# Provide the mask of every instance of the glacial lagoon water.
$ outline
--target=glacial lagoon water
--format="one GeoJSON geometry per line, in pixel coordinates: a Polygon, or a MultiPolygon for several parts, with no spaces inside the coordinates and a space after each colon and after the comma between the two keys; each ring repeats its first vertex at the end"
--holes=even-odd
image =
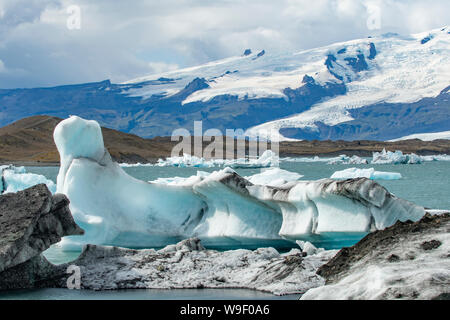
{"type": "MultiPolygon", "coordinates": [[[[389,191],[397,196],[416,203],[427,208],[438,209],[450,209],[450,161],[435,161],[412,165],[329,165],[323,162],[281,162],[280,167],[291,172],[296,172],[303,175],[302,180],[315,180],[330,177],[334,172],[352,167],[365,168],[374,168],[378,171],[399,172],[403,177],[398,180],[377,180],[377,182],[386,187],[389,191]]],[[[238,290],[234,289],[218,290],[214,289],[208,290],[203,289],[199,290],[124,290],[112,292],[100,292],[76,291],[65,289],[44,289],[9,292],[0,294],[0,299],[276,299],[298,299],[298,295],[279,297],[251,290],[238,290]]],[[[147,167],[143,166],[122,168],[130,175],[138,179],[149,181],[159,178],[180,177],[188,177],[196,174],[198,170],[212,172],[219,168],[187,168],[165,167],[147,167]]],[[[57,264],[75,260],[80,252],[63,252],[54,246],[45,252],[46,257],[52,262],[57,264]]],[[[59,167],[26,167],[27,172],[41,174],[56,182],[59,167]]],[[[260,172],[260,169],[235,169],[241,176],[249,176],[260,172]]],[[[280,244],[279,250],[283,251],[287,249],[280,244]]],[[[236,249],[231,247],[221,249],[236,249]]]]}

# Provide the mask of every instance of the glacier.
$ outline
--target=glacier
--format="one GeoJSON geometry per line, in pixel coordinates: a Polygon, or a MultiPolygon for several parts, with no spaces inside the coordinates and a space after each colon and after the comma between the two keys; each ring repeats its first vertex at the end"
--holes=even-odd
{"type": "Polygon", "coordinates": [[[380,35],[331,44],[323,47],[295,52],[267,52],[259,58],[257,51],[193,67],[152,75],[118,84],[105,81],[45,88],[1,90],[0,95],[1,114],[0,125],[6,125],[32,114],[44,114],[65,118],[71,115],[93,118],[106,127],[138,135],[145,138],[171,135],[176,128],[185,128],[192,133],[194,121],[203,120],[204,130],[215,128],[223,132],[227,129],[243,129],[247,136],[255,136],[260,132],[280,132],[281,140],[309,139],[331,140],[390,140],[418,133],[427,135],[434,133],[433,137],[445,137],[450,129],[449,88],[450,56],[449,52],[450,28],[446,27],[412,35],[380,35]],[[420,41],[429,35],[431,40],[425,43],[420,41]]]}
{"type": "Polygon", "coordinates": [[[104,145],[100,127],[97,122],[73,116],[57,124],[54,133],[54,139],[61,157],[61,164],[57,179],[57,192],[65,194],[70,199],[70,208],[75,220],[86,232],[85,236],[64,238],[61,245],[65,249],[87,243],[139,247],[163,246],[193,236],[199,237],[205,245],[242,245],[266,241],[295,240],[309,241],[322,247],[349,240],[356,241],[372,230],[382,229],[400,220],[419,220],[425,213],[424,208],[396,197],[374,181],[363,178],[338,181],[331,179],[312,181],[294,181],[291,176],[285,184],[275,186],[254,184],[228,167],[208,174],[199,174],[189,181],[185,180],[181,183],[157,183],[138,180],[126,174],[120,166],[112,160],[104,145]]]}
{"type": "Polygon", "coordinates": [[[13,165],[0,165],[1,180],[0,189],[0,194],[7,193],[12,193],[26,189],[37,184],[46,184],[49,190],[54,194],[56,191],[56,184],[42,175],[30,173],[27,173],[25,167],[21,166],[17,167],[13,165]]]}
{"type": "Polygon", "coordinates": [[[330,178],[333,179],[349,179],[358,178],[362,177],[374,180],[397,180],[402,178],[401,173],[391,172],[387,172],[377,171],[373,168],[362,169],[356,168],[349,168],[344,170],[334,172],[330,178]]]}

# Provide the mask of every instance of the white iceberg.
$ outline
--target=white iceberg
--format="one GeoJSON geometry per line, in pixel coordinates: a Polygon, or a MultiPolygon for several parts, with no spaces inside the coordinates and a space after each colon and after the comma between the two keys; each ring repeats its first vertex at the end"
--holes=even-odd
{"type": "Polygon", "coordinates": [[[285,184],[288,182],[296,181],[300,179],[300,178],[304,176],[296,172],[292,172],[278,168],[271,168],[267,169],[262,169],[262,172],[254,175],[245,177],[248,181],[254,184],[262,185],[275,186],[280,186],[285,184]]]}
{"type": "Polygon", "coordinates": [[[55,142],[61,157],[61,165],[57,181],[57,191],[68,196],[72,213],[76,221],[87,233],[82,237],[64,238],[63,245],[90,243],[137,247],[161,246],[197,235],[205,244],[218,242],[232,244],[260,243],[265,240],[306,240],[314,243],[327,242],[331,243],[351,239],[359,239],[371,230],[382,229],[400,220],[418,220],[425,214],[424,208],[395,197],[378,184],[368,179],[360,179],[340,181],[329,179],[314,181],[292,181],[278,187],[257,185],[240,176],[230,168],[207,174],[201,174],[188,183],[151,183],[138,180],[126,174],[120,166],[112,160],[104,146],[100,128],[97,122],[84,120],[78,117],[71,117],[59,123],[54,132],[55,142]]]}
{"type": "Polygon", "coordinates": [[[344,154],[336,157],[331,157],[320,158],[319,156],[309,157],[301,157],[295,158],[289,157],[281,158],[280,161],[287,162],[313,163],[318,162],[326,162],[326,163],[331,165],[340,164],[368,164],[368,160],[354,155],[350,157],[344,154]]]}
{"type": "Polygon", "coordinates": [[[368,163],[367,159],[361,158],[355,155],[354,155],[351,157],[349,157],[345,155],[342,155],[337,158],[332,159],[326,163],[331,165],[338,164],[368,164],[368,163]]]}
{"type": "MultiPolygon", "coordinates": [[[[187,154],[183,154],[183,156],[179,156],[169,157],[164,160],[159,158],[158,162],[154,165],[162,167],[168,166],[181,167],[188,167],[207,168],[220,167],[243,168],[264,168],[278,166],[279,162],[279,158],[277,154],[271,150],[265,150],[263,154],[259,157],[254,159],[213,159],[207,160],[203,158],[187,154]]],[[[135,166],[139,165],[129,165],[121,164],[122,167],[135,166]]]]}
{"type": "Polygon", "coordinates": [[[187,154],[183,154],[183,156],[181,157],[170,157],[166,158],[166,160],[159,159],[156,165],[159,166],[164,166],[185,167],[201,167],[205,168],[217,166],[215,165],[218,163],[213,160],[208,161],[203,158],[201,158],[187,154]]]}
{"type": "Polygon", "coordinates": [[[362,177],[374,180],[397,180],[402,178],[401,173],[391,172],[387,172],[377,171],[373,168],[362,169],[356,168],[349,168],[344,170],[334,172],[330,178],[333,179],[349,179],[360,178],[362,177]]]}
{"type": "Polygon", "coordinates": [[[393,152],[384,150],[383,148],[382,152],[377,152],[373,153],[371,164],[418,164],[422,163],[422,158],[414,153],[404,155],[401,151],[397,151],[393,152]]]}
{"type": "Polygon", "coordinates": [[[441,155],[437,155],[421,156],[421,160],[425,162],[440,161],[450,161],[450,155],[443,154],[441,155]]]}
{"type": "Polygon", "coordinates": [[[139,163],[119,163],[119,166],[124,167],[147,167],[154,166],[154,164],[150,163],[141,163],[137,162],[139,163]]]}
{"type": "Polygon", "coordinates": [[[285,157],[280,159],[280,161],[287,162],[298,162],[302,163],[317,162],[326,162],[330,161],[335,158],[320,158],[319,156],[315,156],[313,157],[285,157]]]}
{"type": "Polygon", "coordinates": [[[38,184],[46,184],[48,188],[52,193],[56,193],[56,184],[42,175],[30,173],[26,173],[25,167],[16,167],[12,165],[0,165],[1,180],[0,189],[0,193],[12,193],[17,192],[38,184]]]}

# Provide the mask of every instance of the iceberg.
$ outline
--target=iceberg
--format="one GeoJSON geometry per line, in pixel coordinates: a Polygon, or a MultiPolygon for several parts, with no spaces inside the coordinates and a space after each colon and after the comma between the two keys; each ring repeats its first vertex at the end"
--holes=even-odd
{"type": "Polygon", "coordinates": [[[404,155],[401,151],[397,151],[393,152],[383,149],[381,153],[377,152],[373,153],[371,164],[418,164],[422,163],[422,158],[414,153],[404,155]]]}
{"type": "Polygon", "coordinates": [[[440,161],[450,161],[450,155],[443,154],[441,155],[437,155],[421,156],[421,160],[425,162],[440,161]]]}
{"type": "MultiPolygon", "coordinates": [[[[207,160],[203,158],[187,154],[185,154],[181,157],[179,156],[169,157],[164,160],[159,158],[158,162],[154,165],[162,167],[166,166],[183,167],[190,167],[205,168],[220,167],[243,168],[264,168],[278,166],[279,160],[278,155],[271,150],[265,150],[261,156],[255,159],[213,159],[207,160]]],[[[132,166],[136,165],[126,165],[122,164],[123,167],[132,166]]]]}
{"type": "Polygon", "coordinates": [[[374,180],[397,180],[402,178],[401,173],[391,172],[387,172],[377,171],[373,168],[364,169],[354,168],[349,168],[344,170],[334,172],[330,178],[333,179],[349,179],[358,178],[362,177],[374,180]]]}
{"type": "Polygon", "coordinates": [[[315,162],[326,162],[326,163],[331,165],[340,164],[368,164],[368,160],[354,155],[350,157],[344,154],[336,157],[328,158],[320,158],[319,156],[315,156],[312,158],[305,157],[295,158],[288,157],[282,158],[279,160],[286,162],[302,162],[306,163],[315,162]]]}
{"type": "Polygon", "coordinates": [[[307,241],[320,246],[351,240],[357,241],[370,231],[387,227],[399,220],[419,220],[425,213],[424,208],[394,196],[379,184],[366,178],[338,181],[331,179],[312,181],[295,180],[290,176],[287,183],[277,186],[254,184],[228,167],[211,173],[199,174],[190,180],[168,181],[158,183],[141,181],[130,176],[113,160],[104,146],[99,123],[74,116],[60,122],[54,132],[54,139],[61,157],[61,165],[57,180],[57,192],[65,194],[70,199],[70,209],[75,220],[86,232],[83,237],[65,238],[61,244],[65,249],[87,243],[136,247],[148,247],[163,246],[189,237],[199,237],[205,245],[215,244],[242,245],[272,240],[307,241]]]}
{"type": "Polygon", "coordinates": [[[287,162],[298,162],[302,163],[317,162],[326,162],[330,161],[336,158],[320,158],[319,156],[315,156],[313,157],[285,157],[280,159],[280,161],[287,162]]]}
{"type": "Polygon", "coordinates": [[[354,155],[351,157],[345,156],[347,155],[342,155],[337,158],[332,159],[326,163],[331,165],[340,164],[368,164],[368,163],[367,159],[361,158],[355,155],[354,155]]]}
{"type": "Polygon", "coordinates": [[[267,169],[262,169],[261,173],[250,176],[245,177],[250,183],[261,185],[280,186],[292,181],[296,181],[300,179],[300,178],[304,176],[296,172],[292,172],[278,168],[271,168],[267,169]]]}
{"type": "Polygon", "coordinates": [[[39,184],[46,184],[49,190],[54,194],[56,191],[56,186],[54,182],[48,179],[44,176],[39,174],[27,173],[25,167],[16,167],[13,165],[2,165],[0,168],[1,175],[0,194],[7,193],[12,193],[24,190],[32,186],[39,184]]]}

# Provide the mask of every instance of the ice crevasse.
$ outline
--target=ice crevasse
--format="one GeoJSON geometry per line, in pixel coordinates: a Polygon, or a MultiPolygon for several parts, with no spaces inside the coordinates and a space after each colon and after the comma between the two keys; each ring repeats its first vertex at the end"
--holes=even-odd
{"type": "Polygon", "coordinates": [[[392,225],[398,220],[418,220],[425,214],[424,208],[394,196],[374,181],[363,178],[338,181],[327,179],[312,181],[290,181],[278,186],[257,185],[242,177],[229,167],[206,175],[198,175],[180,185],[155,183],[138,180],[125,173],[119,165],[112,160],[104,145],[100,127],[97,122],[73,116],[57,124],[54,133],[54,139],[61,157],[61,165],[57,180],[57,192],[66,194],[70,200],[70,208],[77,223],[87,231],[83,237],[65,237],[61,245],[67,248],[87,243],[139,247],[161,246],[189,237],[198,236],[205,245],[217,243],[228,244],[257,243],[266,240],[307,240],[321,245],[351,239],[358,240],[370,231],[392,225]]]}

